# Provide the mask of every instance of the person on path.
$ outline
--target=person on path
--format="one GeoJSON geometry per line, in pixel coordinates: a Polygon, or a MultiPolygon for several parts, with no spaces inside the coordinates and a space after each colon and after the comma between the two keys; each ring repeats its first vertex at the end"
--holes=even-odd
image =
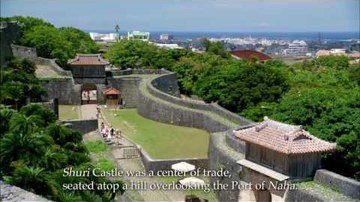
{"type": "Polygon", "coordinates": [[[116,142],[119,146],[120,145],[122,144],[120,142],[122,137],[121,136],[121,132],[118,128],[115,133],[116,142]]]}

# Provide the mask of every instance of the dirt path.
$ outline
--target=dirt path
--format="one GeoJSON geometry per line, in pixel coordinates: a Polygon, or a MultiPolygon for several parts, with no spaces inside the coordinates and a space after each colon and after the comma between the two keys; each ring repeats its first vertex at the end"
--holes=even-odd
{"type": "MultiPolygon", "coordinates": [[[[124,158],[124,148],[134,148],[137,146],[135,144],[125,138],[121,138],[121,145],[110,144],[109,146],[112,157],[116,162],[119,168],[125,171],[145,171],[144,166],[140,158],[124,158]]],[[[181,191],[173,191],[151,190],[136,190],[145,201],[184,201],[185,193],[181,191]]],[[[85,119],[96,118],[96,105],[90,104],[88,105],[82,105],[80,108],[80,115],[81,119],[85,119]]],[[[152,183],[159,183],[163,182],[158,178],[145,176],[145,177],[126,176],[125,179],[130,186],[131,183],[135,184],[143,182],[152,183]]],[[[84,138],[86,141],[103,140],[98,132],[89,132],[91,133],[85,134],[84,138]]],[[[101,115],[99,118],[99,124],[103,122],[108,125],[109,125],[107,121],[101,115]]]]}

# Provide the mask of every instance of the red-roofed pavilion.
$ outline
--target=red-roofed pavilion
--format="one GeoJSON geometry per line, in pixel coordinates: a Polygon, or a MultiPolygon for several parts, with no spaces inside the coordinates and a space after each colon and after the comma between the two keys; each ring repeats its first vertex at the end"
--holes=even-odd
{"type": "Polygon", "coordinates": [[[114,106],[118,105],[119,101],[119,99],[120,91],[115,88],[111,87],[112,88],[109,88],[104,91],[103,92],[104,95],[106,100],[106,105],[110,106],[114,106]]]}
{"type": "Polygon", "coordinates": [[[252,126],[234,131],[234,136],[246,143],[245,161],[241,161],[245,165],[251,165],[254,163],[285,175],[291,178],[302,178],[312,176],[316,170],[320,168],[321,153],[335,150],[337,144],[327,142],[312,135],[300,126],[290,125],[272,120],[265,117],[263,122],[256,124],[252,126]],[[246,160],[250,161],[252,162],[246,162],[246,160]]]}

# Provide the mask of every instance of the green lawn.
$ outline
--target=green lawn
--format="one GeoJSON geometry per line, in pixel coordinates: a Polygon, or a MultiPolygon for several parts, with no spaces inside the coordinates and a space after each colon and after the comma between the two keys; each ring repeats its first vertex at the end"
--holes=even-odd
{"type": "Polygon", "coordinates": [[[79,106],[77,105],[59,105],[59,120],[77,119],[79,118],[79,106]]]}
{"type": "Polygon", "coordinates": [[[207,153],[209,140],[209,135],[206,131],[193,128],[176,126],[174,125],[160,123],[140,116],[135,109],[121,109],[116,111],[105,108],[104,112],[107,119],[115,128],[119,128],[123,134],[144,148],[152,158],[159,159],[184,158],[203,158],[207,157],[207,153]]]}

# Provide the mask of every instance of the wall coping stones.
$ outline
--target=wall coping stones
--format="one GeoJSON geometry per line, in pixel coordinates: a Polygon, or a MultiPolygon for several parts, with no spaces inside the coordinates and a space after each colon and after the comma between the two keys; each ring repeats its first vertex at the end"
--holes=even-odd
{"type": "Polygon", "coordinates": [[[331,188],[340,192],[345,195],[353,198],[360,199],[360,182],[355,180],[338,174],[325,169],[318,169],[315,174],[314,181],[318,183],[323,184],[331,188]]]}

